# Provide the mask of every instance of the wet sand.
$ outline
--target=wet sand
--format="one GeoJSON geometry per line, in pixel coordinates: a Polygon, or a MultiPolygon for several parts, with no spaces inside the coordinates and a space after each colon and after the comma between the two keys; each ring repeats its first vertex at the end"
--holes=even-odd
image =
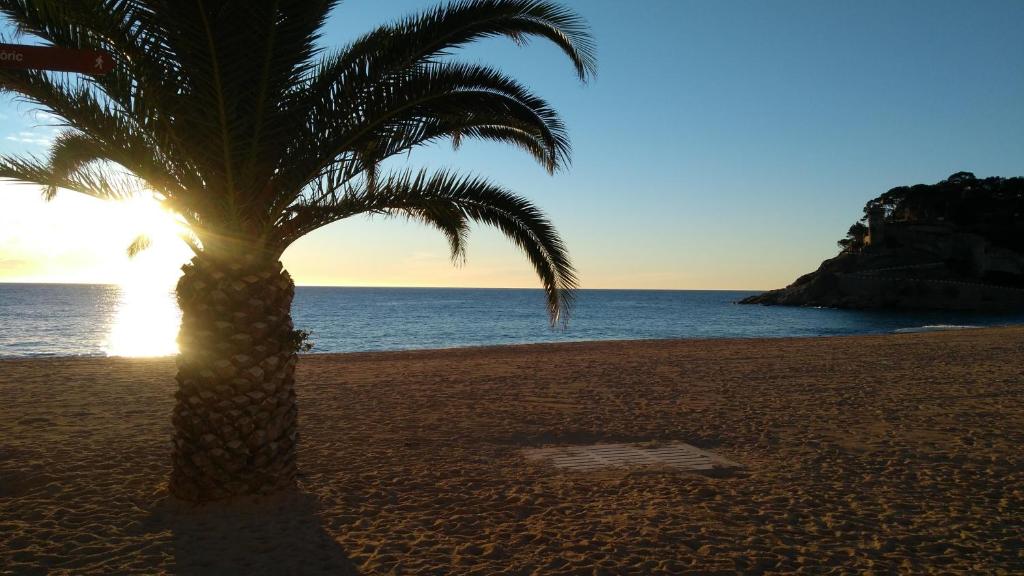
{"type": "Polygon", "coordinates": [[[200,507],[175,502],[166,494],[174,366],[172,359],[59,359],[0,361],[0,574],[509,574],[954,573],[1024,573],[1024,327],[920,334],[808,339],[611,342],[302,357],[297,386],[300,405],[300,488],[293,494],[200,507]],[[596,443],[685,441],[744,465],[740,472],[708,475],[653,466],[573,473],[522,458],[522,448],[596,443]]]}

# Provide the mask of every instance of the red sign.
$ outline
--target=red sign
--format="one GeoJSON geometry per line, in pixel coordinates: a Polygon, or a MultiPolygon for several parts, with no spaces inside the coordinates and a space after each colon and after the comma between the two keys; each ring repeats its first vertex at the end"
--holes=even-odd
{"type": "Polygon", "coordinates": [[[92,50],[81,50],[44,46],[36,46],[9,44],[0,44],[0,68],[29,69],[75,72],[94,75],[103,75],[111,71],[114,63],[110,55],[104,52],[92,50]]]}

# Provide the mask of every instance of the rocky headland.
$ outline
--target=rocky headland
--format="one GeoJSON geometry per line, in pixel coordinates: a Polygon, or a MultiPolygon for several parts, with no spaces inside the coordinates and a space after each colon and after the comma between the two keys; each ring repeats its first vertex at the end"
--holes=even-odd
{"type": "Polygon", "coordinates": [[[972,173],[960,172],[937,184],[896,187],[866,204],[863,218],[850,227],[846,238],[839,241],[840,253],[786,287],[745,298],[741,303],[752,304],[854,308],[885,308],[975,310],[1024,310],[1024,177],[978,179],[972,173]]]}

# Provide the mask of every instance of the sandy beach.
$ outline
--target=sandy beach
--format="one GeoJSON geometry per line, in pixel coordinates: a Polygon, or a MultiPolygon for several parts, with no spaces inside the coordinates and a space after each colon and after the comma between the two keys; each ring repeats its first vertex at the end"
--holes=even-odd
{"type": "Polygon", "coordinates": [[[1024,569],[1024,327],[934,333],[803,339],[609,342],[302,357],[297,386],[300,405],[300,489],[292,494],[198,507],[172,501],[166,493],[174,367],[173,359],[58,359],[0,360],[0,574],[557,574],[906,573],[1011,574],[1024,569]],[[572,472],[524,459],[522,448],[614,442],[640,443],[685,441],[744,465],[732,474],[701,474],[654,466],[572,472]]]}

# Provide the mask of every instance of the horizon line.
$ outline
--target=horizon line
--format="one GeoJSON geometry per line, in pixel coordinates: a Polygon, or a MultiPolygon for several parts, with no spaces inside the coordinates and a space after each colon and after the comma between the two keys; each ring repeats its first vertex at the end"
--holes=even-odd
{"type": "MultiPolygon", "coordinates": [[[[426,286],[362,285],[338,285],[316,284],[302,284],[296,283],[295,287],[310,288],[357,288],[380,289],[449,289],[472,290],[533,290],[542,291],[544,288],[506,287],[449,286],[426,286]]],[[[579,291],[613,291],[618,290],[664,292],[689,291],[714,292],[763,292],[772,289],[706,288],[632,288],[626,287],[604,288],[581,288],[573,289],[579,291]]],[[[39,285],[95,286],[120,286],[118,282],[79,282],[0,280],[0,284],[39,285]]]]}

